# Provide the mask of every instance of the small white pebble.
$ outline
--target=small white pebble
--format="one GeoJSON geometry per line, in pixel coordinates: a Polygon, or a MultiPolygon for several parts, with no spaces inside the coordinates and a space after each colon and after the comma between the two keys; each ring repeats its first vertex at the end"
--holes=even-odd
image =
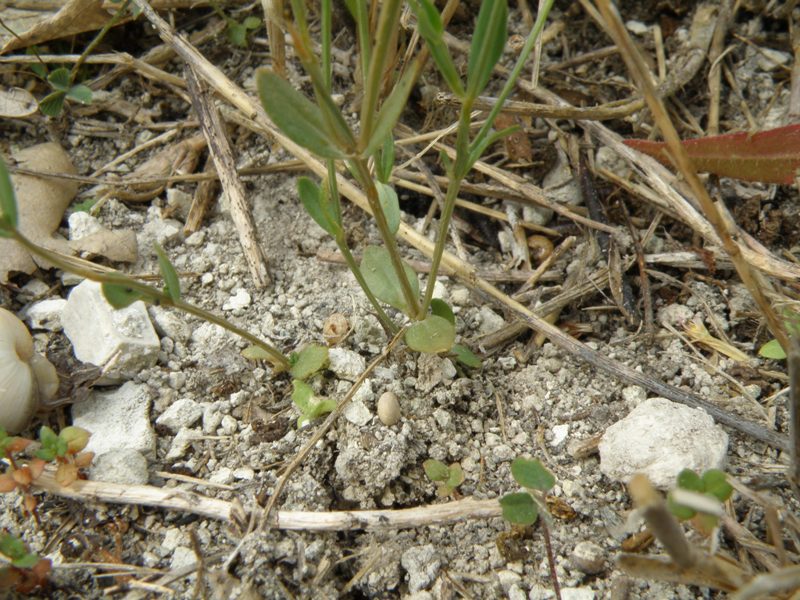
{"type": "Polygon", "coordinates": [[[384,392],[379,398],[377,406],[377,414],[382,423],[388,426],[391,426],[397,423],[401,419],[400,405],[396,394],[392,392],[384,392]]]}

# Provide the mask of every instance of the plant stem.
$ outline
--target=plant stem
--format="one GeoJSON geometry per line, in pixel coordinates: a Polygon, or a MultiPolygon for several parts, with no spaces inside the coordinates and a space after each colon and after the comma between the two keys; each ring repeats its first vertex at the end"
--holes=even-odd
{"type": "Polygon", "coordinates": [[[557,600],[561,600],[560,586],[553,554],[549,529],[546,519],[542,518],[540,521],[543,533],[550,574],[555,595],[557,600]]]}
{"type": "Polygon", "coordinates": [[[237,335],[264,350],[269,356],[269,360],[278,371],[288,370],[290,366],[289,360],[275,347],[219,316],[182,300],[174,300],[167,294],[157,289],[117,272],[109,273],[101,273],[69,263],[57,254],[39,246],[24,236],[17,229],[11,230],[13,239],[32,253],[61,269],[100,283],[106,283],[124,286],[143,295],[145,299],[149,300],[159,305],[171,306],[219,326],[237,335]]]}
{"type": "Polygon", "coordinates": [[[328,94],[331,94],[332,79],[331,56],[332,36],[331,32],[332,14],[331,0],[322,0],[321,7],[321,57],[324,85],[328,94]]]}
{"type": "Polygon", "coordinates": [[[419,300],[414,293],[406,276],[401,257],[400,257],[395,237],[390,230],[378,198],[378,193],[365,160],[361,158],[355,158],[350,162],[366,193],[367,199],[390,257],[393,267],[398,277],[408,309],[409,316],[419,315],[419,300]]]}
{"type": "Polygon", "coordinates": [[[73,83],[79,69],[89,55],[102,40],[110,29],[116,25],[123,17],[127,10],[131,0],[126,0],[119,9],[103,27],[85,49],[73,66],[70,72],[69,79],[70,85],[73,83]]]}

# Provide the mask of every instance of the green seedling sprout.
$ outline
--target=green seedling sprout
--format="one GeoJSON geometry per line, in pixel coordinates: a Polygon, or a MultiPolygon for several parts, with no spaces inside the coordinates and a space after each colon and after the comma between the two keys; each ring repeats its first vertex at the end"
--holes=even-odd
{"type": "Polygon", "coordinates": [[[224,12],[217,2],[211,1],[209,4],[216,14],[222,18],[226,24],[226,34],[230,42],[235,46],[241,48],[246,48],[249,42],[248,35],[256,30],[260,27],[262,22],[260,18],[253,16],[247,16],[241,22],[235,19],[224,12]]]}
{"type": "Polygon", "coordinates": [[[10,533],[6,532],[0,534],[0,554],[9,562],[0,569],[0,590],[12,590],[20,594],[29,594],[35,590],[46,585],[52,565],[50,560],[41,558],[36,554],[31,552],[23,541],[10,533]]]}
{"type": "Polygon", "coordinates": [[[459,463],[454,463],[449,466],[442,462],[435,459],[429,459],[423,462],[423,468],[427,477],[432,481],[437,484],[437,496],[440,498],[445,498],[449,496],[457,496],[456,490],[463,482],[465,478],[463,470],[459,463]]]}
{"type": "MultiPolygon", "coordinates": [[[[404,339],[409,347],[420,352],[441,353],[454,349],[455,325],[451,310],[443,301],[432,298],[434,286],[443,255],[445,240],[461,183],[488,146],[515,130],[492,131],[493,123],[518,78],[549,13],[553,0],[545,1],[518,60],[495,105],[477,134],[471,138],[472,106],[486,88],[494,68],[502,56],[507,36],[508,1],[482,2],[470,49],[466,81],[462,81],[444,41],[444,24],[432,0],[413,0],[410,4],[426,47],[395,80],[391,91],[381,101],[381,92],[390,73],[392,33],[398,29],[402,5],[401,0],[387,0],[381,4],[375,31],[371,32],[366,3],[359,1],[345,2],[356,24],[363,95],[358,132],[352,130],[331,95],[331,0],[321,0],[321,52],[317,58],[309,31],[306,7],[302,0],[291,0],[293,21],[283,23],[294,42],[296,54],[309,77],[313,91],[313,101],[294,89],[287,81],[267,69],[257,72],[258,91],[266,112],[278,128],[294,142],[326,161],[328,174],[320,186],[306,177],[297,182],[300,200],[315,222],[333,237],[388,334],[399,330],[380,304],[392,306],[412,320],[404,339]],[[455,158],[446,160],[448,184],[427,287],[421,297],[417,275],[401,258],[395,238],[401,222],[398,197],[390,182],[394,159],[394,147],[391,135],[429,53],[451,92],[462,102],[458,123],[455,158]],[[364,191],[383,243],[365,248],[361,264],[357,264],[348,248],[336,182],[337,162],[341,162],[364,191]]],[[[480,365],[476,357],[463,347],[455,351],[456,357],[469,366],[480,365]]]]}
{"type": "Polygon", "coordinates": [[[306,424],[336,409],[337,404],[335,400],[326,398],[317,398],[315,395],[311,386],[303,381],[295,378],[293,385],[292,401],[299,410],[301,414],[297,422],[298,428],[302,428],[306,424]]]}
{"type": "Polygon", "coordinates": [[[159,266],[165,285],[163,291],[118,272],[99,272],[70,261],[64,257],[34,243],[21,233],[18,228],[18,214],[16,198],[6,164],[0,159],[0,237],[11,238],[32,253],[58,268],[101,283],[104,296],[113,307],[118,309],[126,307],[139,299],[155,305],[171,306],[219,326],[235,334],[261,349],[263,353],[262,357],[270,362],[277,372],[288,371],[291,366],[289,359],[275,347],[225,319],[187,302],[182,299],[177,272],[160,246],[156,246],[159,266]]]}
{"type": "Polygon", "coordinates": [[[701,476],[691,469],[683,469],[678,476],[675,488],[669,492],[667,499],[667,505],[671,513],[681,521],[691,521],[699,531],[707,533],[713,530],[717,526],[719,518],[722,514],[722,504],[730,498],[733,490],[732,486],[728,483],[726,474],[722,471],[717,469],[711,469],[704,472],[701,476]]]}

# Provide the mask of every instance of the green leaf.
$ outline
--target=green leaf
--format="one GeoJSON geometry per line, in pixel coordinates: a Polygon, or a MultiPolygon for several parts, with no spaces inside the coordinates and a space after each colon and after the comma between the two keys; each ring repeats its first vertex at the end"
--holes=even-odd
{"type": "Polygon", "coordinates": [[[0,237],[5,237],[10,235],[10,229],[16,229],[18,225],[18,214],[14,188],[6,165],[4,161],[0,158],[0,237]],[[9,231],[4,235],[3,230],[9,231]]]}
{"type": "Polygon", "coordinates": [[[144,299],[143,294],[125,285],[104,282],[102,285],[102,292],[107,301],[113,308],[118,309],[126,308],[136,301],[144,299]]]}
{"type": "Polygon", "coordinates": [[[52,429],[47,426],[41,426],[39,433],[39,440],[44,447],[55,447],[58,439],[58,435],[52,429]]]}
{"type": "Polygon", "coordinates": [[[12,561],[12,565],[17,568],[24,569],[29,569],[36,565],[39,561],[39,558],[36,554],[28,553],[19,558],[12,561]]]}
{"type": "Polygon", "coordinates": [[[759,356],[770,359],[781,360],[785,360],[788,356],[777,339],[773,339],[762,345],[758,352],[759,356]]]}
{"type": "Polygon", "coordinates": [[[309,384],[299,380],[292,380],[293,388],[293,392],[291,397],[293,402],[304,415],[309,409],[314,395],[313,390],[309,384]]]}
{"type": "Polygon", "coordinates": [[[48,462],[52,461],[57,457],[57,453],[55,448],[45,448],[43,447],[35,452],[35,456],[43,460],[48,462]]]}
{"type": "Polygon", "coordinates": [[[297,182],[298,192],[301,202],[306,210],[315,222],[324,230],[335,238],[337,230],[337,226],[334,219],[327,210],[323,202],[323,194],[320,186],[307,177],[300,177],[297,182]]]}
{"type": "Polygon", "coordinates": [[[291,86],[286,80],[268,70],[260,69],[256,75],[257,85],[261,101],[268,116],[283,133],[293,141],[321,157],[340,159],[346,157],[328,133],[319,107],[291,86]]]}
{"type": "Polygon", "coordinates": [[[705,484],[699,475],[691,469],[684,469],[677,475],[677,486],[681,488],[702,493],[705,491],[705,484]]]}
{"type": "Polygon", "coordinates": [[[10,534],[7,533],[0,536],[0,553],[12,560],[17,560],[23,558],[27,553],[27,547],[21,540],[10,534]]]}
{"type": "Polygon", "coordinates": [[[391,133],[400,116],[407,105],[408,97],[415,82],[415,69],[408,69],[402,76],[384,102],[377,116],[372,136],[363,153],[364,157],[372,156],[391,133]]]}
{"type": "Polygon", "coordinates": [[[449,468],[449,476],[445,484],[452,489],[456,488],[462,484],[465,478],[463,470],[459,463],[453,463],[449,468]]]}
{"type": "Polygon", "coordinates": [[[376,185],[378,193],[378,198],[383,211],[390,231],[393,235],[397,233],[401,221],[400,216],[399,200],[393,187],[389,184],[378,181],[376,185]]]}
{"type": "Polygon", "coordinates": [[[273,360],[273,356],[263,348],[259,346],[255,345],[250,345],[244,349],[241,353],[243,357],[249,360],[262,360],[271,361],[273,360]]]}
{"type": "Polygon", "coordinates": [[[431,300],[430,308],[432,314],[442,317],[455,326],[455,317],[451,307],[443,300],[437,298],[431,300]]]}
{"type": "Polygon", "coordinates": [[[480,158],[489,146],[502,139],[518,131],[520,127],[515,125],[476,139],[470,144],[469,153],[469,158],[466,167],[468,171],[480,158]]]}
{"type": "Polygon", "coordinates": [[[377,177],[380,182],[385,183],[389,182],[394,165],[395,155],[394,141],[391,133],[385,138],[380,152],[375,162],[377,177]]]}
{"type": "Polygon", "coordinates": [[[503,518],[509,522],[516,525],[531,525],[536,522],[538,515],[538,506],[529,493],[522,492],[505,495],[500,501],[503,518]]]}
{"type": "Polygon", "coordinates": [[[493,68],[502,55],[507,36],[507,29],[508,9],[506,0],[482,1],[476,26],[471,42],[468,65],[468,81],[466,94],[468,98],[475,99],[482,93],[490,78],[493,68]]]}
{"type": "Polygon", "coordinates": [[[66,94],[67,97],[80,103],[86,105],[91,104],[93,97],[92,91],[88,86],[81,84],[70,87],[66,94]]]}
{"type": "Polygon", "coordinates": [[[297,379],[304,379],[322,369],[328,363],[328,348],[324,346],[311,344],[305,347],[290,358],[292,365],[290,369],[290,374],[297,379]]]}
{"type": "Polygon", "coordinates": [[[551,489],[555,484],[555,477],[544,467],[540,461],[535,459],[531,460],[520,458],[516,458],[511,464],[511,469],[512,475],[516,482],[525,488],[546,491],[551,489]]]}
{"type": "Polygon", "coordinates": [[[456,360],[468,367],[473,368],[480,368],[482,364],[481,360],[467,347],[461,344],[455,344],[451,350],[455,354],[456,360]]]}
{"type": "Polygon", "coordinates": [[[72,213],[79,212],[89,212],[93,206],[97,203],[98,199],[94,198],[90,198],[80,202],[76,203],[71,206],[72,213]]]}
{"type": "Polygon", "coordinates": [[[162,246],[155,241],[154,245],[158,260],[159,268],[165,283],[164,292],[175,302],[179,301],[181,297],[181,290],[178,275],[162,246]]]}
{"type": "Polygon", "coordinates": [[[59,67],[48,74],[47,80],[51,87],[55,90],[66,92],[70,89],[70,71],[65,67],[59,67]]]}
{"type": "Polygon", "coordinates": [[[262,22],[260,18],[253,16],[249,16],[244,19],[243,24],[246,29],[250,30],[254,30],[259,28],[262,22]]]}
{"type": "Polygon", "coordinates": [[[412,349],[416,351],[428,353],[437,353],[449,351],[453,345],[455,337],[455,328],[447,319],[434,315],[430,315],[424,319],[410,326],[405,335],[406,344],[412,349]]]}
{"type": "Polygon", "coordinates": [[[337,404],[335,400],[327,398],[323,398],[311,406],[309,411],[304,415],[307,420],[313,420],[318,418],[335,410],[337,404]]]}
{"type": "Polygon", "coordinates": [[[670,493],[667,497],[667,506],[670,512],[677,518],[682,521],[688,520],[694,517],[697,513],[692,509],[676,502],[670,493]]]}
{"type": "Polygon", "coordinates": [[[733,491],[733,487],[728,483],[726,474],[722,471],[717,469],[710,469],[703,474],[702,479],[706,493],[712,495],[721,502],[725,502],[731,495],[733,491]]]}
{"type": "Polygon", "coordinates": [[[45,116],[56,117],[61,114],[66,96],[66,92],[62,91],[55,91],[39,101],[39,109],[45,116]]]}
{"type": "Polygon", "coordinates": [[[427,477],[432,481],[437,482],[445,482],[450,476],[450,470],[445,463],[435,459],[429,459],[423,462],[423,468],[427,477]]]}
{"type": "Polygon", "coordinates": [[[459,98],[464,98],[464,88],[443,36],[444,28],[439,12],[431,0],[414,0],[410,4],[417,18],[419,34],[425,40],[434,61],[453,94],[459,98]]]}
{"type": "MultiPolygon", "coordinates": [[[[384,247],[369,246],[364,251],[360,267],[364,278],[371,291],[378,299],[403,312],[408,312],[409,308],[406,303],[398,277],[393,268],[389,253],[384,247]]],[[[407,264],[403,263],[404,272],[415,295],[419,295],[419,283],[416,273],[407,264]]]]}
{"type": "Polygon", "coordinates": [[[91,435],[89,431],[80,427],[74,426],[67,426],[59,432],[58,436],[66,445],[66,450],[71,453],[76,453],[82,451],[86,446],[91,435]]]}

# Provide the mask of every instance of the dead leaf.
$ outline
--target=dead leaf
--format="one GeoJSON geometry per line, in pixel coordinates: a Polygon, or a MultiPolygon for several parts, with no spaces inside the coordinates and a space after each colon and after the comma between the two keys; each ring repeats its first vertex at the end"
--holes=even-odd
{"type": "Polygon", "coordinates": [[[21,88],[14,87],[7,89],[0,89],[0,118],[23,118],[31,115],[37,112],[38,106],[36,99],[28,91],[21,88]]]}
{"type": "Polygon", "coordinates": [[[135,233],[129,230],[114,231],[103,229],[94,233],[76,240],[72,240],[68,243],[72,249],[88,258],[96,256],[102,256],[112,261],[133,263],[138,259],[138,247],[135,233]]]}
{"type": "MultiPolygon", "coordinates": [[[[12,180],[17,200],[19,216],[19,228],[23,234],[33,241],[49,249],[61,252],[69,252],[69,246],[66,240],[53,234],[61,223],[64,212],[76,194],[78,186],[75,182],[63,179],[48,179],[13,173],[12,180]]],[[[19,152],[12,156],[13,161],[20,167],[46,173],[76,174],[76,171],[68,154],[56,143],[46,143],[30,147],[19,152]]],[[[35,261],[28,252],[11,240],[0,238],[0,283],[6,283],[10,272],[17,271],[31,274],[38,266],[48,266],[43,262],[35,261]]]]}
{"type": "MultiPolygon", "coordinates": [[[[519,163],[530,163],[532,160],[532,147],[527,133],[521,129],[503,138],[504,145],[509,158],[512,162],[519,163]]],[[[515,126],[523,128],[526,124],[521,117],[507,113],[500,113],[495,120],[495,127],[497,131],[515,126]]]]}

